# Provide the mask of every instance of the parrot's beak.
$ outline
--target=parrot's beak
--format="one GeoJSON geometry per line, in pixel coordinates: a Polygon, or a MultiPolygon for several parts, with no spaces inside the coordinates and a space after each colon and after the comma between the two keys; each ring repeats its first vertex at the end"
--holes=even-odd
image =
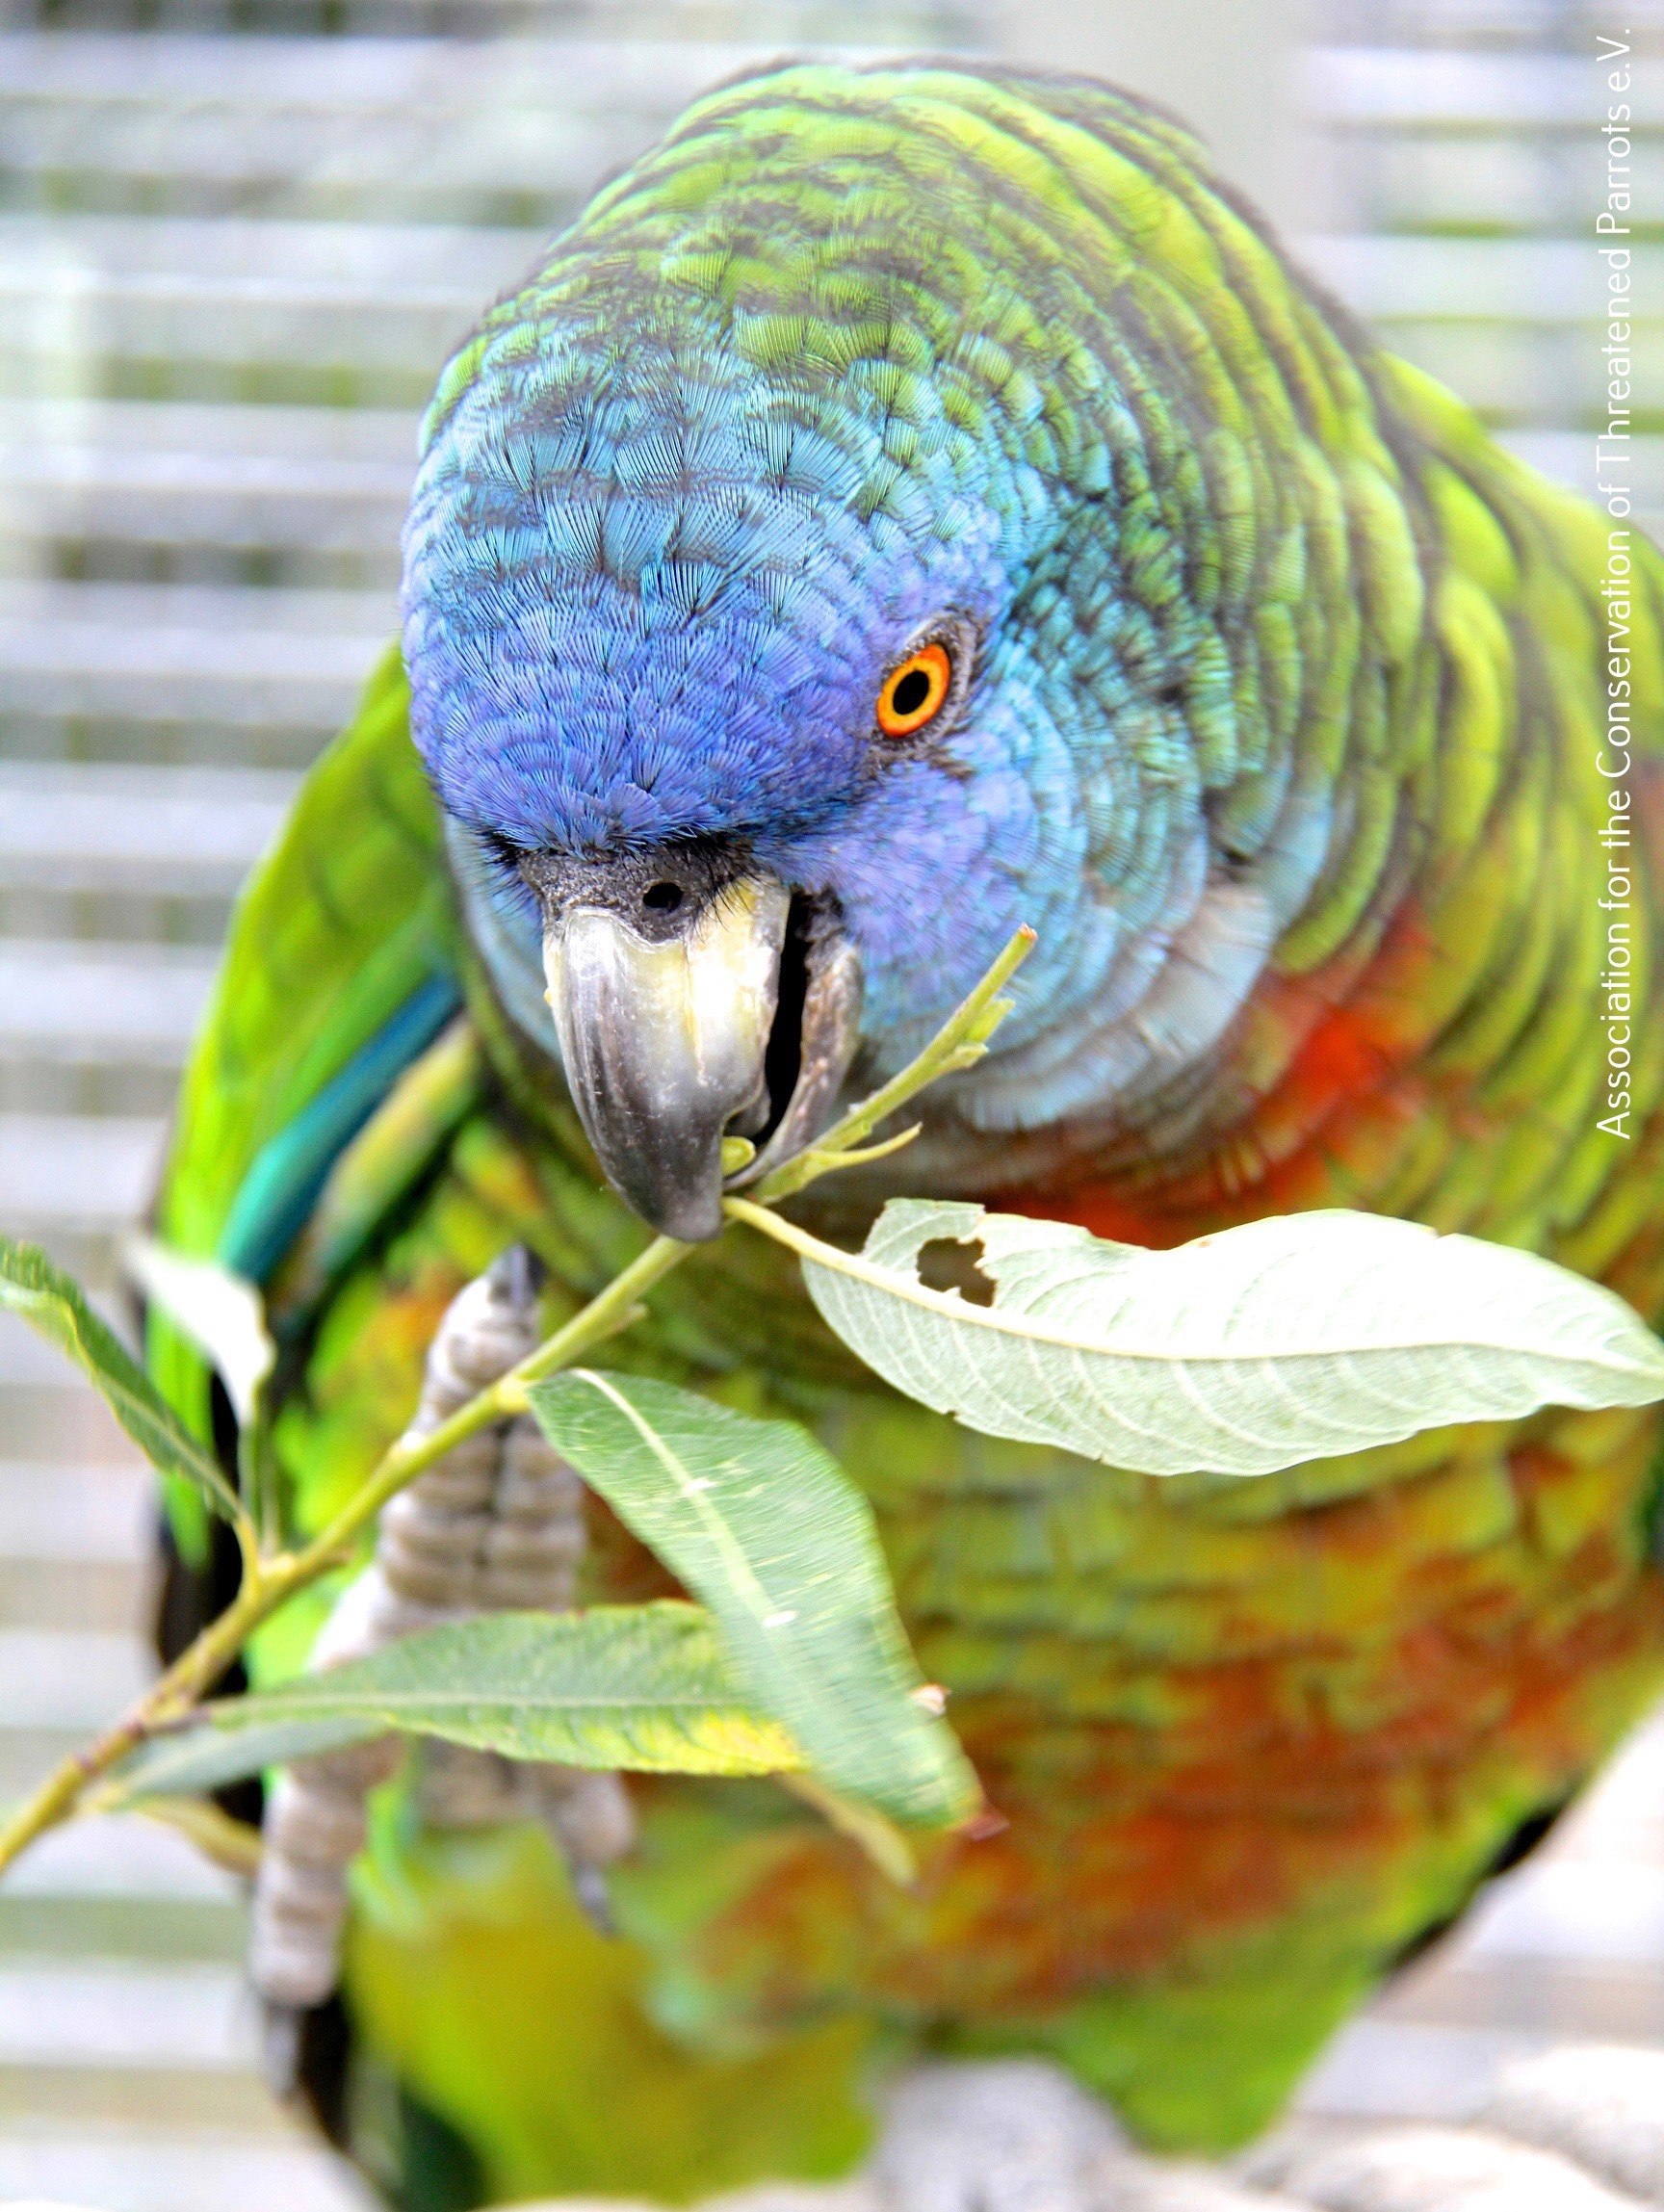
{"type": "Polygon", "coordinates": [[[661,1233],[690,1242],[713,1237],[723,1228],[723,1187],[755,1178],[807,1142],[824,1126],[854,1053],[861,994],[859,961],[834,923],[765,871],[725,866],[720,857],[689,846],[600,864],[534,854],[521,864],[544,909],[544,969],[567,1083],[586,1133],[610,1181],[632,1208],[661,1233]],[[761,1151],[734,1175],[724,1177],[723,1139],[738,1135],[760,1141],[761,1151]]]}

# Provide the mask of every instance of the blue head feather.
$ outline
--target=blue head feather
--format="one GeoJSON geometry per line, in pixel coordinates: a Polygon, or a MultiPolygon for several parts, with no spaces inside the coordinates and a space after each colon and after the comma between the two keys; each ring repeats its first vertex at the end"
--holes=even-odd
{"type": "Polygon", "coordinates": [[[943,455],[937,471],[914,472],[878,506],[871,496],[885,468],[881,428],[835,388],[812,410],[703,329],[611,328],[605,336],[569,325],[541,331],[535,353],[487,360],[425,455],[406,531],[405,636],[414,731],[443,805],[455,820],[502,846],[604,853],[704,835],[737,836],[796,889],[836,896],[866,960],[872,1029],[920,1029],[978,974],[1034,901],[1028,878],[1046,830],[989,667],[1013,591],[1009,520],[943,455]],[[922,625],[948,614],[989,642],[968,715],[940,749],[888,748],[875,731],[874,705],[883,674],[922,625]]]}
{"type": "MultiPolygon", "coordinates": [[[[505,848],[612,853],[693,836],[738,838],[795,890],[835,897],[866,970],[865,1036],[880,1071],[908,1057],[1024,921],[1041,934],[995,1054],[959,1090],[966,1117],[1008,1130],[1087,1112],[1192,1062],[1221,1032],[1324,859],[1325,828],[1259,728],[1242,728],[1195,426],[1153,385],[1147,363],[1106,313],[1078,214],[994,172],[955,133],[1000,84],[919,67],[883,77],[827,68],[791,70],[712,97],[558,242],[527,289],[495,310],[440,381],[405,535],[404,637],[415,739],[504,931],[532,928],[505,848]],[[874,724],[881,679],[922,625],[947,616],[976,640],[975,676],[952,726],[894,747],[874,724]],[[979,247],[994,195],[1027,243],[1001,264],[979,247]],[[1235,851],[1223,880],[1209,798],[1229,790],[1235,851]],[[954,127],[931,143],[911,122],[924,82],[954,127]]],[[[1105,127],[1133,134],[1135,112],[1098,92],[1105,127]]],[[[1182,389],[1188,371],[1171,350],[1160,370],[1182,389]]]]}

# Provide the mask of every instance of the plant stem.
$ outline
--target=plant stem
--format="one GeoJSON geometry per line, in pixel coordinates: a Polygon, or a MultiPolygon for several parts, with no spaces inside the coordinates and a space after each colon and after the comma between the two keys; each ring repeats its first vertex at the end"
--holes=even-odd
{"type": "Polygon", "coordinates": [[[247,1878],[257,1875],[262,1854],[260,1835],[250,1826],[224,1813],[210,1798],[154,1798],[130,1800],[130,1809],[186,1835],[212,1862],[234,1874],[247,1878]]]}
{"type": "MultiPolygon", "coordinates": [[[[434,1429],[393,1444],[351,1500],[318,1535],[297,1551],[261,1557],[249,1514],[241,1508],[234,1522],[244,1556],[244,1579],[235,1599],[119,1720],[80,1752],[65,1759],[0,1829],[0,1874],[36,1837],[74,1814],[89,1787],[159,1728],[186,1715],[239,1656],[248,1636],[293,1596],[345,1561],[354,1542],[391,1497],[471,1435],[528,1409],[527,1383],[565,1366],[639,1317],[642,1297],[696,1247],[659,1236],[598,1295],[533,1353],[434,1429]]],[[[987,1039],[1009,1006],[998,994],[1036,941],[1032,929],[1020,929],[988,973],[911,1064],[866,1101],[847,1111],[817,1144],[765,1179],[749,1202],[729,1200],[730,1214],[783,1236],[767,1207],[854,1159],[862,1139],[927,1084],[983,1055],[987,1039]]],[[[817,1258],[824,1248],[793,1232],[783,1239],[817,1258]]]]}
{"type": "Polygon", "coordinates": [[[339,1564],[354,1539],[397,1492],[476,1431],[526,1410],[526,1383],[562,1367],[629,1321],[642,1294],[679,1263],[694,1247],[659,1236],[582,1312],[512,1369],[438,1426],[415,1440],[402,1439],[387,1451],[364,1485],[316,1538],[296,1552],[249,1560],[237,1597],[125,1714],[89,1746],[65,1760],[0,1830],[0,1874],[35,1838],[71,1814],[87,1789],[159,1727],[190,1709],[237,1658],[247,1637],[290,1598],[339,1564]]]}
{"type": "Polygon", "coordinates": [[[192,1705],[236,1659],[248,1633],[299,1585],[296,1557],[258,1563],[254,1574],[247,1577],[230,1606],[208,1626],[124,1716],[84,1749],[64,1761],[0,1830],[0,1872],[37,1837],[70,1815],[87,1787],[117,1763],[159,1724],[192,1705]]]}
{"type": "Polygon", "coordinates": [[[696,1248],[660,1236],[578,1314],[531,1354],[433,1430],[415,1441],[403,1440],[390,1448],[366,1482],[329,1524],[296,1558],[298,1564],[318,1560],[317,1573],[324,1572],[389,1499],[420,1472],[481,1429],[528,1410],[526,1384],[564,1366],[630,1323],[642,1296],[696,1248]]]}
{"type": "Polygon", "coordinates": [[[984,1056],[989,1038],[1011,1005],[998,995],[1037,943],[1036,931],[1026,925],[1019,928],[978,983],[912,1062],[874,1093],[849,1110],[801,1153],[782,1163],[748,1195],[755,1202],[769,1206],[845,1163],[840,1158],[931,1082],[984,1056]]]}

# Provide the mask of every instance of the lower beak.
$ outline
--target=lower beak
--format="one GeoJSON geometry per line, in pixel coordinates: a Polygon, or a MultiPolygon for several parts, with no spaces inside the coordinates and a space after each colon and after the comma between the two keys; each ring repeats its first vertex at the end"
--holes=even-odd
{"type": "Polygon", "coordinates": [[[648,938],[611,903],[576,902],[547,920],[544,967],[569,1090],[606,1175],[630,1206],[661,1233],[688,1242],[711,1238],[723,1227],[724,1136],[773,1132],[760,1156],[742,1171],[747,1181],[811,1138],[822,1126],[852,1056],[860,1000],[858,964],[841,932],[824,930],[799,945],[791,896],[777,878],[760,872],[736,878],[693,909],[686,926],[648,938]],[[770,1098],[770,1077],[787,1097],[770,1098]]]}

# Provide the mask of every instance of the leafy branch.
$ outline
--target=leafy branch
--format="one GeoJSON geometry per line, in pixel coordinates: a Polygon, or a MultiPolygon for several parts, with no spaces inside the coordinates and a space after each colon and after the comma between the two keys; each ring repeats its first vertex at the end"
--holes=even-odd
{"type": "MultiPolygon", "coordinates": [[[[82,1364],[155,1465],[194,1481],[237,1530],[246,1568],[237,1598],[119,1722],[61,1766],[0,1833],[0,1868],[58,1821],[121,1802],[160,1810],[222,1857],[242,1849],[199,1795],[243,1773],[396,1731],[582,1766],[777,1776],[899,1878],[911,1862],[900,1825],[951,1826],[978,1809],[975,1779],[907,1644],[869,1504],[839,1466],[795,1423],[753,1419],[685,1390],[585,1365],[592,1352],[643,1315],[643,1298],[695,1248],[659,1236],[573,1319],[432,1431],[400,1440],[322,1534],[293,1552],[263,1542],[258,1452],[246,1454],[240,1497],[69,1282],[38,1254],[0,1241],[0,1295],[82,1364]],[[484,1616],[407,1637],[368,1658],[238,1700],[202,1704],[254,1629],[296,1594],[345,1562],[387,1500],[477,1432],[524,1414],[699,1602],[484,1616]]],[[[1111,1243],[1065,1222],[993,1213],[967,1202],[894,1199],[857,1255],[831,1246],[775,1210],[821,1176],[894,1153],[916,1133],[877,1134],[927,1084],[980,1058],[1009,1003],[1000,993],[1034,941],[1023,930],[918,1059],[726,1210],[729,1219],[792,1250],[821,1318],[864,1363],[904,1395],[982,1432],[1154,1474],[1207,1471],[1244,1476],[1391,1443],[1437,1424],[1521,1418],[1543,1406],[1640,1406],[1664,1397],[1664,1348],[1615,1294],[1533,1255],[1389,1218],[1337,1210],[1260,1219],[1164,1252],[1111,1243]],[[921,1269],[927,1245],[975,1246],[988,1302],[931,1288],[921,1269]]],[[[217,1358],[256,1415],[266,1358],[256,1321],[237,1292],[217,1358]]],[[[201,1263],[153,1254],[148,1282],[178,1320],[214,1298],[201,1263]]]]}
{"type": "MultiPolygon", "coordinates": [[[[0,1301],[44,1331],[80,1364],[154,1466],[192,1481],[237,1534],[245,1571],[235,1599],[117,1722],[59,1765],[0,1829],[0,1873],[37,1837],[81,1810],[97,1786],[151,1738],[175,1731],[192,1717],[256,1630],[292,1598],[344,1564],[386,1502],[471,1436],[533,1408],[533,1386],[573,1365],[644,1315],[643,1298],[697,1247],[659,1236],[602,1292],[526,1358],[431,1431],[394,1443],[349,1502],[314,1539],[294,1551],[266,1546],[247,1504],[233,1491],[209,1452],[192,1436],[70,1280],[34,1249],[0,1237],[0,1301]]],[[[764,1210],[825,1174],[873,1157],[862,1141],[928,1083],[979,1058],[1011,1002],[999,995],[1035,941],[1025,927],[913,1063],[868,1101],[845,1113],[806,1155],[775,1171],[755,1194],[764,1210]]],[[[240,1701],[258,1715],[264,1701],[240,1701]]]]}
{"type": "Polygon", "coordinates": [[[1537,1256],[1396,1218],[1332,1210],[1256,1220],[1167,1252],[1110,1243],[1070,1224],[991,1213],[968,1202],[897,1200],[884,1209],[860,1254],[845,1253],[760,1207],[735,1197],[726,1211],[798,1255],[811,1298],[833,1332],[902,1393],[984,1432],[1153,1473],[1266,1474],[1315,1458],[1381,1446],[1443,1423],[1521,1418],[1548,1402],[1580,1409],[1651,1403],[1664,1394],[1664,1349],[1621,1297],[1537,1256]],[[976,1246],[994,1295],[985,1308],[925,1285],[917,1269],[924,1246],[947,1240],[976,1246]]]}

